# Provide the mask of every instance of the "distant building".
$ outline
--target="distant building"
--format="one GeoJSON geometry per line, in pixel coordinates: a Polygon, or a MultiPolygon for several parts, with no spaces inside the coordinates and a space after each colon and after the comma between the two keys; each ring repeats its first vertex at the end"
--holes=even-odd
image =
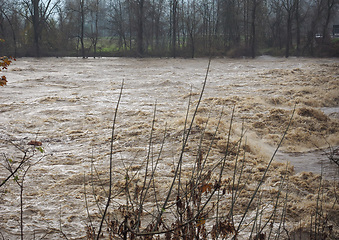
{"type": "Polygon", "coordinates": [[[339,25],[333,25],[333,37],[335,38],[339,38],[339,25]]]}

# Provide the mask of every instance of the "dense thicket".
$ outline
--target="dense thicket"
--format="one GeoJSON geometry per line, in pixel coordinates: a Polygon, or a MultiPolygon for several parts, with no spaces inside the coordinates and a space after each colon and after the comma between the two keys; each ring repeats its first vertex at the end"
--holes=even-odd
{"type": "Polygon", "coordinates": [[[0,55],[31,56],[153,56],[191,57],[211,55],[244,56],[250,56],[254,57],[259,54],[283,55],[287,57],[291,55],[307,55],[338,56],[339,42],[337,38],[333,38],[333,24],[339,24],[338,8],[339,0],[155,0],[0,0],[0,38],[5,39],[0,45],[0,55]]]}

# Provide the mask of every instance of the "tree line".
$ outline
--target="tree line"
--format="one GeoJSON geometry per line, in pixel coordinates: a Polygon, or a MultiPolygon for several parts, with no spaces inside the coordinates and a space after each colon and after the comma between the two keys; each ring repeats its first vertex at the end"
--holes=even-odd
{"type": "Polygon", "coordinates": [[[338,56],[339,40],[332,37],[332,28],[338,19],[339,0],[155,0],[0,0],[0,38],[6,40],[0,44],[0,55],[25,56],[80,56],[85,58],[91,56],[137,56],[196,57],[213,55],[228,56],[249,56],[254,57],[259,54],[283,55],[287,57],[291,55],[330,56],[338,56]]]}

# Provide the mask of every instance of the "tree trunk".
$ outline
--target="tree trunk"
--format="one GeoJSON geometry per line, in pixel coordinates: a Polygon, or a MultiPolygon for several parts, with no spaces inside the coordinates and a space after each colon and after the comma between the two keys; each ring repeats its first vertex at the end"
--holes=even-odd
{"type": "Polygon", "coordinates": [[[81,31],[80,36],[81,48],[82,58],[86,58],[85,54],[84,39],[84,29],[85,19],[84,4],[84,0],[80,0],[80,6],[81,22],[81,31]]]}
{"type": "Polygon", "coordinates": [[[323,44],[328,42],[330,41],[329,36],[328,29],[328,25],[329,25],[332,13],[332,9],[333,9],[336,3],[335,0],[327,0],[326,3],[326,19],[323,30],[323,35],[322,42],[323,44]]]}
{"type": "Polygon", "coordinates": [[[287,24],[287,35],[286,40],[285,57],[288,58],[289,56],[291,39],[292,31],[292,22],[291,15],[292,14],[288,13],[287,24]]]}
{"type": "Polygon", "coordinates": [[[193,32],[190,32],[191,47],[191,58],[194,58],[195,54],[195,46],[193,32]]]}
{"type": "Polygon", "coordinates": [[[17,55],[17,42],[16,38],[15,29],[12,22],[7,15],[2,9],[0,9],[3,15],[4,15],[8,22],[10,26],[12,33],[13,40],[14,44],[14,57],[18,56],[17,55]]]}
{"type": "Polygon", "coordinates": [[[144,0],[139,0],[138,3],[138,10],[137,8],[138,13],[138,17],[137,38],[137,53],[139,57],[142,57],[144,52],[143,45],[143,29],[144,5],[144,0]]]}
{"type": "Polygon", "coordinates": [[[300,44],[301,40],[300,35],[300,11],[299,13],[300,9],[300,0],[296,0],[296,15],[295,13],[296,19],[296,40],[297,56],[301,55],[300,54],[300,44]]]}
{"type": "Polygon", "coordinates": [[[34,43],[35,55],[36,57],[40,57],[39,40],[39,36],[40,28],[39,30],[40,25],[39,12],[39,0],[31,0],[33,5],[33,14],[32,18],[34,35],[34,43]]]}
{"type": "Polygon", "coordinates": [[[256,54],[256,25],[255,23],[256,19],[256,15],[257,1],[255,0],[253,0],[252,17],[252,30],[251,47],[251,54],[252,58],[255,58],[256,54]]]}
{"type": "Polygon", "coordinates": [[[172,5],[172,37],[172,57],[175,58],[176,58],[176,35],[177,29],[176,31],[177,23],[177,17],[176,19],[177,13],[177,0],[173,0],[172,5]]]}
{"type": "Polygon", "coordinates": [[[95,34],[93,43],[94,57],[95,59],[96,55],[97,49],[97,44],[99,35],[98,28],[99,12],[99,0],[96,0],[95,11],[96,11],[95,14],[95,34]]]}

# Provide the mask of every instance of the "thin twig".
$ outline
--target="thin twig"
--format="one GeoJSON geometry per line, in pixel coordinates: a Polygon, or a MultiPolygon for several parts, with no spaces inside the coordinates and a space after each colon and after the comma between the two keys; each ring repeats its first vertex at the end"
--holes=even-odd
{"type": "Polygon", "coordinates": [[[114,136],[116,120],[118,110],[122,94],[123,87],[124,85],[124,80],[121,85],[120,93],[119,96],[115,111],[113,120],[112,129],[111,139],[110,144],[111,142],[110,152],[110,156],[109,163],[110,161],[109,178],[109,191],[107,199],[107,201],[104,213],[103,213],[100,225],[97,236],[97,240],[99,240],[102,229],[103,223],[107,213],[108,208],[110,204],[112,191],[112,178],[113,158],[113,150],[114,136]]]}
{"type": "Polygon", "coordinates": [[[246,216],[253,201],[259,189],[264,181],[265,178],[269,168],[278,150],[282,144],[283,140],[284,140],[288,130],[292,122],[293,117],[295,112],[296,106],[295,106],[293,110],[292,114],[286,129],[283,134],[281,139],[272,156],[265,170],[263,175],[254,192],[251,198],[243,215],[241,219],[237,228],[236,232],[239,232],[241,226],[246,216]]]}
{"type": "Polygon", "coordinates": [[[182,150],[181,150],[179,159],[173,178],[171,185],[168,191],[167,195],[160,212],[157,219],[156,223],[153,229],[157,229],[161,218],[166,208],[173,189],[179,170],[182,161],[185,148],[186,145],[191,132],[194,120],[199,108],[205,88],[206,84],[211,61],[211,57],[209,60],[207,69],[204,82],[203,85],[198,102],[191,121],[190,126],[186,135],[186,137],[184,141],[183,140],[183,145],[182,150]]]}

